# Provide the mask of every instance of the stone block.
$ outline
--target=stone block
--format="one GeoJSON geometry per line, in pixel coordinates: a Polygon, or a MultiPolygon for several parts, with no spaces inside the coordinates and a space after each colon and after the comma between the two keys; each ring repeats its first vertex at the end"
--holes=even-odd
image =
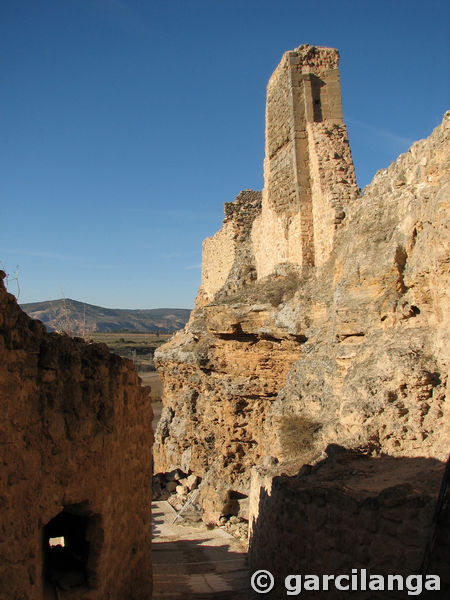
{"type": "Polygon", "coordinates": [[[194,474],[192,474],[187,477],[186,481],[186,485],[191,491],[196,489],[198,485],[199,481],[199,477],[194,474]]]}

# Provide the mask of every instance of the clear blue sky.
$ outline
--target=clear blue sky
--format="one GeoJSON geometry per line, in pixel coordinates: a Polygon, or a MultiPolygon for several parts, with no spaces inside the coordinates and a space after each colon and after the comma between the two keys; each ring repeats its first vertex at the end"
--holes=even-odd
{"type": "Polygon", "coordinates": [[[416,140],[427,136],[440,121],[448,103],[448,0],[283,0],[103,0],[0,0],[1,90],[0,258],[10,273],[19,265],[20,303],[66,297],[104,306],[122,308],[191,307],[200,282],[201,242],[220,228],[224,202],[233,200],[241,189],[263,187],[265,85],[284,52],[306,42],[339,48],[343,106],[360,187],[368,184],[377,170],[385,167],[416,140]]]}

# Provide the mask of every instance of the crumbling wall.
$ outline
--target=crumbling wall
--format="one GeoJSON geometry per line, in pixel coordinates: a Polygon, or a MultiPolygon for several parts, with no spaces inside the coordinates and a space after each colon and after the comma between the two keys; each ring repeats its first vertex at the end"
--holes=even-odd
{"type": "Polygon", "coordinates": [[[252,235],[258,279],[276,273],[279,263],[289,263],[301,270],[324,263],[332,250],[335,226],[345,217],[345,207],[359,195],[345,126],[342,117],[338,64],[339,56],[338,50],[304,45],[286,53],[268,83],[266,113],[266,154],[264,164],[264,189],[261,215],[255,220],[252,235]],[[330,177],[331,167],[336,170],[336,176],[330,177]]]}
{"type": "MultiPolygon", "coordinates": [[[[366,189],[361,203],[352,207],[342,225],[337,228],[334,250],[321,271],[321,280],[305,279],[291,309],[292,319],[308,338],[271,408],[267,421],[266,468],[255,467],[251,488],[250,521],[252,529],[250,551],[252,568],[272,568],[279,578],[288,573],[348,573],[353,568],[365,568],[377,573],[419,574],[432,527],[432,519],[449,450],[450,428],[450,409],[448,401],[449,255],[449,152],[450,112],[429,138],[416,143],[392,165],[378,173],[366,189]],[[360,450],[365,457],[356,458],[344,452],[342,465],[333,457],[320,461],[331,444],[360,450]]],[[[436,528],[436,538],[428,572],[440,575],[442,598],[450,589],[449,555],[450,551],[448,494],[436,528]]],[[[371,599],[371,592],[354,596],[371,599]]],[[[385,597],[404,597],[406,593],[389,595],[385,597]]]]}
{"type": "MultiPolygon", "coordinates": [[[[259,279],[278,273],[280,268],[287,264],[301,271],[315,265],[320,266],[327,260],[332,250],[335,230],[345,217],[347,206],[359,196],[346,129],[343,123],[338,65],[340,56],[337,50],[303,45],[293,51],[286,52],[269,81],[267,88],[266,119],[266,140],[264,166],[264,187],[258,210],[248,210],[254,202],[248,189],[238,197],[235,205],[242,213],[245,199],[248,221],[247,244],[255,275],[259,279]]],[[[227,279],[236,260],[236,253],[242,246],[242,241],[236,242],[234,221],[226,218],[221,230],[212,237],[205,240],[203,247],[202,285],[199,296],[199,302],[210,302],[221,288],[227,287],[227,279]]]]}
{"type": "Polygon", "coordinates": [[[88,344],[81,340],[55,334],[47,334],[41,322],[30,319],[0,284],[0,404],[1,408],[0,523],[0,598],[11,600],[42,600],[45,593],[51,596],[55,584],[61,589],[71,590],[71,596],[81,600],[148,599],[151,595],[151,567],[150,556],[151,534],[151,487],[152,409],[147,391],[141,387],[132,363],[110,353],[105,344],[88,344]],[[48,537],[56,534],[58,517],[82,531],[81,549],[74,549],[68,561],[50,558],[48,537]]]}
{"type": "Polygon", "coordinates": [[[314,227],[314,261],[317,268],[322,267],[330,257],[334,246],[336,229],[341,225],[346,216],[346,210],[358,196],[359,191],[356,185],[356,180],[346,128],[342,123],[307,123],[312,205],[312,212],[314,227]]]}
{"type": "Polygon", "coordinates": [[[333,442],[350,447],[366,446],[394,455],[425,456],[446,460],[450,432],[450,416],[447,398],[449,304],[449,244],[448,191],[449,187],[448,146],[450,117],[448,113],[429,138],[418,142],[387,169],[380,171],[366,189],[361,203],[355,204],[338,230],[333,254],[320,272],[320,277],[305,279],[300,288],[302,301],[291,303],[292,320],[308,340],[302,347],[302,354],[288,376],[287,383],[273,404],[267,428],[278,432],[276,444],[271,443],[270,454],[281,460],[292,456],[292,448],[282,438],[280,425],[291,413],[318,426],[309,442],[313,453],[333,442]]]}
{"type": "Polygon", "coordinates": [[[213,236],[205,239],[203,243],[202,260],[202,297],[204,297],[204,301],[211,301],[216,293],[225,283],[232,267],[235,257],[235,247],[233,223],[231,222],[224,223],[222,228],[213,236]]]}
{"type": "MultiPolygon", "coordinates": [[[[286,598],[284,579],[288,574],[307,575],[341,574],[347,577],[344,584],[350,584],[352,573],[365,572],[364,579],[369,580],[371,574],[381,575],[387,579],[388,575],[425,575],[423,564],[428,566],[427,573],[440,576],[440,591],[424,597],[444,598],[450,589],[450,542],[449,533],[445,526],[450,515],[450,506],[446,506],[439,517],[437,534],[433,545],[428,546],[432,535],[436,503],[445,468],[441,462],[433,459],[385,456],[370,458],[330,446],[327,450],[329,456],[314,467],[304,467],[296,477],[268,475],[263,469],[254,469],[252,474],[251,523],[249,557],[251,571],[267,569],[276,576],[276,586],[269,598],[286,598]]],[[[350,594],[359,600],[372,600],[378,593],[359,585],[350,594]]],[[[386,586],[379,594],[384,598],[408,598],[407,591],[388,591],[386,586]]],[[[346,592],[336,590],[332,581],[327,592],[322,592],[323,597],[342,598],[346,592]]]]}
{"type": "Polygon", "coordinates": [[[253,251],[250,242],[250,234],[253,223],[261,208],[261,192],[250,190],[244,190],[236,198],[234,202],[225,203],[225,218],[221,229],[214,236],[204,239],[202,257],[202,281],[197,300],[197,305],[211,302],[216,294],[223,288],[229,293],[250,282],[256,278],[253,251]]]}

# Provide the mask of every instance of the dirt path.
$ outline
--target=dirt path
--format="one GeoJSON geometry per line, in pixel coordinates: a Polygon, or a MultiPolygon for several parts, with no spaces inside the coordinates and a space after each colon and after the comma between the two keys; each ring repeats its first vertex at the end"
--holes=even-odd
{"type": "Polygon", "coordinates": [[[249,591],[249,578],[246,561],[246,552],[243,544],[218,527],[210,531],[202,525],[181,525],[173,522],[176,514],[172,507],[165,500],[152,503],[153,517],[153,532],[152,555],[154,585],[153,600],[204,600],[211,599],[248,600],[253,597],[249,591]]]}

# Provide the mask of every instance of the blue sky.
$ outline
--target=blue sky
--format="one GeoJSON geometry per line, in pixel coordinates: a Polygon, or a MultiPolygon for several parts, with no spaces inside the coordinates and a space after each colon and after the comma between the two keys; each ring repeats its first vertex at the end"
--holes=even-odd
{"type": "MultiPolygon", "coordinates": [[[[415,140],[428,136],[448,107],[448,0],[321,0],[285,0],[280,3],[262,0],[0,0],[1,76],[0,147],[0,259],[11,274],[19,265],[20,303],[65,297],[115,308],[191,307],[200,283],[201,241],[221,227],[224,202],[233,200],[242,188],[262,189],[265,89],[269,77],[285,51],[305,43],[339,48],[344,117],[348,128],[359,186],[368,184],[377,170],[386,167],[415,140]]],[[[13,280],[9,291],[16,292],[13,280]]]]}

